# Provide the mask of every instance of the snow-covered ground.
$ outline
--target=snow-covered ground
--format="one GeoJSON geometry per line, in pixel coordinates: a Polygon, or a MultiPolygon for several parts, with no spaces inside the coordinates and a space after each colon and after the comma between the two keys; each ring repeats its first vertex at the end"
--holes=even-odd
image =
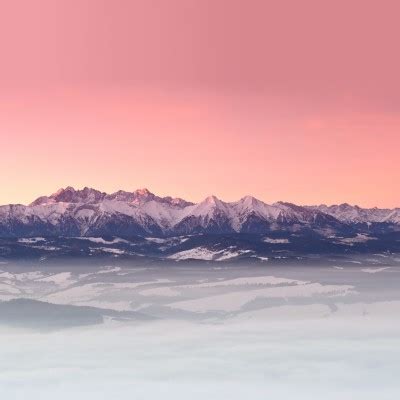
{"type": "Polygon", "coordinates": [[[210,250],[206,248],[202,247],[199,247],[188,250],[185,250],[174,254],[168,257],[169,259],[178,260],[187,260],[191,259],[196,260],[205,260],[224,261],[238,257],[244,254],[252,253],[252,250],[238,250],[233,247],[228,248],[223,250],[210,250]]]}
{"type": "Polygon", "coordinates": [[[290,241],[287,239],[275,239],[267,237],[265,239],[264,237],[264,242],[272,244],[288,244],[290,241]]]}

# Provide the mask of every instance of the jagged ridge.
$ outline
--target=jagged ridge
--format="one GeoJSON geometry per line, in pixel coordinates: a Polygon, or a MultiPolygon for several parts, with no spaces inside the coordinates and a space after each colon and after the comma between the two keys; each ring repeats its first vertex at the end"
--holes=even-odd
{"type": "Polygon", "coordinates": [[[196,204],[177,198],[157,196],[146,189],[141,189],[131,192],[121,190],[110,194],[86,187],[81,190],[76,190],[72,187],[66,187],[49,196],[41,196],[29,205],[6,205],[0,207],[0,237],[36,236],[92,236],[113,235],[120,236],[147,235],[166,236],[206,233],[216,234],[227,233],[265,233],[279,230],[292,232],[308,230],[325,235],[376,230],[398,230],[400,226],[400,209],[366,209],[346,204],[331,206],[300,206],[289,203],[279,202],[269,205],[251,196],[247,196],[236,202],[225,202],[214,196],[207,197],[204,201],[196,204]]]}

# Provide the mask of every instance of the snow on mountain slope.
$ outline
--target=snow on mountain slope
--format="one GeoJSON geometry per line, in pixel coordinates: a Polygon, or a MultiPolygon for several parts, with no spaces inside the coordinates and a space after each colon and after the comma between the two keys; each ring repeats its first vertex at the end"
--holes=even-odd
{"type": "Polygon", "coordinates": [[[142,212],[150,216],[159,223],[159,224],[163,229],[167,229],[171,228],[185,216],[193,206],[182,207],[178,205],[165,203],[161,203],[154,200],[148,202],[143,204],[140,208],[142,212]]]}
{"type": "Polygon", "coordinates": [[[234,203],[232,203],[232,207],[235,212],[233,223],[234,231],[240,231],[244,227],[245,227],[249,220],[254,219],[258,220],[271,222],[276,220],[281,212],[281,210],[279,207],[268,205],[259,200],[251,196],[247,196],[234,203]]]}
{"type": "Polygon", "coordinates": [[[93,189],[86,187],[82,190],[76,190],[72,187],[68,186],[70,187],[60,189],[52,195],[48,196],[44,196],[40,197],[33,202],[31,206],[41,205],[45,205],[57,203],[94,203],[98,202],[102,200],[106,197],[106,193],[93,189]]]}
{"type": "Polygon", "coordinates": [[[343,222],[350,223],[389,223],[400,224],[400,209],[386,209],[372,208],[368,209],[362,208],[357,205],[353,206],[346,203],[342,203],[344,204],[328,206],[324,205],[307,207],[310,209],[318,210],[326,214],[328,214],[343,222]]]}
{"type": "Polygon", "coordinates": [[[60,189],[52,195],[40,197],[30,204],[32,206],[44,204],[50,204],[62,202],[71,203],[98,203],[104,200],[119,201],[129,203],[136,205],[143,204],[149,201],[154,200],[161,203],[165,203],[182,207],[193,204],[191,203],[179,198],[165,197],[158,197],[145,188],[136,190],[132,192],[123,191],[121,190],[114,193],[110,194],[86,187],[81,190],[76,190],[72,187],[70,187],[60,189]]]}
{"type": "Polygon", "coordinates": [[[202,233],[265,233],[278,230],[294,231],[309,229],[321,233],[354,232],[354,226],[361,223],[376,223],[400,225],[400,209],[364,209],[346,204],[335,206],[316,206],[304,207],[289,203],[279,202],[269,205],[249,195],[235,202],[225,202],[212,195],[196,205],[179,198],[157,196],[146,189],[140,189],[132,192],[120,191],[110,194],[86,187],[80,191],[68,186],[49,196],[41,196],[28,206],[20,205],[12,205],[0,206],[0,236],[43,236],[62,235],[67,236],[136,235],[145,236],[182,235],[202,233]]]}
{"type": "Polygon", "coordinates": [[[386,216],[382,222],[388,222],[396,224],[400,224],[400,209],[398,208],[395,209],[390,211],[387,216],[386,216]]]}
{"type": "Polygon", "coordinates": [[[185,209],[181,216],[181,219],[177,221],[173,229],[180,234],[199,233],[204,232],[210,233],[227,232],[234,232],[232,221],[234,217],[234,212],[228,203],[223,202],[214,196],[209,196],[202,202],[196,205],[187,207],[185,209]]]}
{"type": "Polygon", "coordinates": [[[330,227],[340,225],[340,223],[332,217],[317,210],[312,210],[287,203],[277,203],[269,205],[251,196],[247,196],[236,202],[228,203],[220,200],[214,196],[210,196],[200,203],[191,207],[187,207],[183,213],[184,217],[177,223],[175,227],[178,232],[184,234],[203,231],[209,233],[214,233],[219,231],[230,232],[260,232],[278,229],[283,226],[296,225],[306,225],[316,227],[330,227]]]}

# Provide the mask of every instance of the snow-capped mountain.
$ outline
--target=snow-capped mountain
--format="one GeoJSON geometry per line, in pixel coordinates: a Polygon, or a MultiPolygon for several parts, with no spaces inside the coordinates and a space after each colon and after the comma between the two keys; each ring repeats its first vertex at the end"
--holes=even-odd
{"type": "Polygon", "coordinates": [[[32,206],[41,205],[45,205],[63,202],[64,203],[80,203],[91,204],[98,203],[105,200],[125,202],[138,205],[146,203],[150,201],[155,201],[161,203],[180,206],[186,206],[194,204],[179,198],[163,197],[158,197],[145,188],[136,190],[132,192],[123,191],[121,190],[114,193],[110,194],[86,187],[81,190],[76,190],[72,187],[66,187],[68,188],[58,190],[57,192],[49,196],[44,196],[40,197],[30,204],[32,206]]]}
{"type": "Polygon", "coordinates": [[[342,203],[344,204],[328,206],[326,205],[312,206],[308,208],[320,211],[326,214],[328,214],[334,217],[338,220],[342,222],[354,224],[354,223],[359,224],[368,223],[366,224],[379,223],[400,224],[400,208],[390,209],[368,208],[362,208],[357,205],[353,206],[346,203],[342,203]]]}
{"type": "Polygon", "coordinates": [[[173,236],[186,234],[257,233],[265,233],[273,231],[282,231],[297,232],[307,230],[327,236],[345,232],[356,232],[364,229],[363,224],[369,229],[376,223],[382,229],[400,229],[400,209],[364,209],[346,204],[335,206],[315,206],[305,207],[283,202],[279,202],[269,205],[251,196],[247,196],[235,202],[225,202],[213,196],[208,197],[203,201],[196,204],[177,198],[157,196],[146,189],[140,189],[132,192],[120,191],[109,194],[87,187],[81,190],[68,187],[48,196],[41,196],[29,205],[6,205],[0,207],[0,237],[45,236],[101,236],[105,235],[124,236],[173,236]]]}

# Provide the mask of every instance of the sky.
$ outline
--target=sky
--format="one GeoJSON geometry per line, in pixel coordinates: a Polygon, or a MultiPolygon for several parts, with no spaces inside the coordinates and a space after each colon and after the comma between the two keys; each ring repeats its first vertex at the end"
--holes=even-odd
{"type": "Polygon", "coordinates": [[[187,0],[5,0],[0,2],[0,138],[1,148],[0,203],[28,203],[39,196],[69,185],[79,188],[90,186],[108,192],[146,187],[157,194],[177,196],[198,202],[212,193],[229,202],[250,194],[267,202],[282,200],[302,204],[335,204],[345,202],[367,206],[391,207],[400,206],[399,169],[400,122],[400,54],[397,50],[400,31],[398,20],[400,6],[397,1],[345,1],[187,0]]]}

